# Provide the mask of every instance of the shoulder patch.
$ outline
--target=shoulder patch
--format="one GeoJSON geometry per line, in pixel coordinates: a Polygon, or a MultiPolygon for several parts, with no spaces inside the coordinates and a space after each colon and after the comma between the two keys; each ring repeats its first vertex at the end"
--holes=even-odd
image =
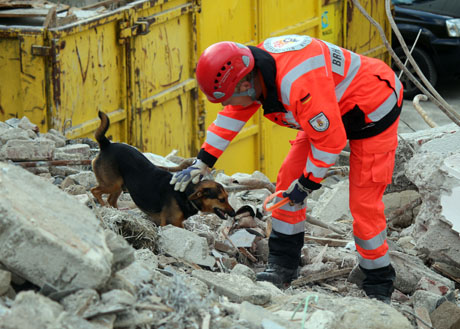
{"type": "Polygon", "coordinates": [[[312,41],[311,37],[303,35],[285,35],[287,36],[282,36],[269,38],[264,41],[264,48],[268,51],[272,53],[281,53],[291,51],[299,50],[305,48],[312,41]]]}
{"type": "Polygon", "coordinates": [[[309,122],[315,131],[322,132],[327,130],[329,126],[329,121],[325,114],[322,112],[321,112],[315,116],[311,119],[310,118],[309,122]]]}

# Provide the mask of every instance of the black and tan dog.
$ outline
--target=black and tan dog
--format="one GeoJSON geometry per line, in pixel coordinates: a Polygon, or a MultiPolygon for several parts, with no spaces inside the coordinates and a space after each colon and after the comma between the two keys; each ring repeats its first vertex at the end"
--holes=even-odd
{"type": "Polygon", "coordinates": [[[234,216],[235,212],[228,202],[228,196],[222,185],[211,180],[204,180],[195,185],[190,184],[184,192],[174,191],[174,186],[169,183],[172,176],[170,172],[159,168],[150,162],[143,154],[133,147],[122,143],[113,143],[105,136],[110,124],[109,119],[105,113],[99,111],[99,117],[101,121],[100,127],[95,131],[95,137],[100,147],[100,152],[92,162],[92,167],[99,185],[90,190],[101,205],[105,204],[102,198],[102,194],[109,194],[107,201],[113,207],[117,208],[117,200],[124,187],[128,190],[135,204],[144,212],[149,215],[156,224],[163,226],[168,224],[183,227],[182,221],[200,211],[215,214],[224,219],[226,214],[234,216]]]}

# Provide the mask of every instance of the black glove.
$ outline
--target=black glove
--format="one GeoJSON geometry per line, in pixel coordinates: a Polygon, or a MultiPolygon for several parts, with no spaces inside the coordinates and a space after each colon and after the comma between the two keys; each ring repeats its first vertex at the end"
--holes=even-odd
{"type": "Polygon", "coordinates": [[[303,173],[300,178],[293,181],[287,190],[283,193],[283,197],[287,197],[291,200],[291,204],[303,204],[309,193],[321,187],[321,184],[314,182],[303,176],[303,173]]]}
{"type": "Polygon", "coordinates": [[[311,191],[303,186],[299,181],[300,180],[296,179],[291,184],[289,188],[284,192],[283,193],[283,197],[288,197],[291,201],[291,203],[299,204],[303,204],[306,198],[311,191]]]}

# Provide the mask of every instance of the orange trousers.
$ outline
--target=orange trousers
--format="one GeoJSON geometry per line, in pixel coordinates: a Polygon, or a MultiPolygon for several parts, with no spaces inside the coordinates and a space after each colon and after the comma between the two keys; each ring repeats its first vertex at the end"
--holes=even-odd
{"type": "MultiPolygon", "coordinates": [[[[349,193],[349,204],[353,219],[353,232],[361,266],[366,269],[380,268],[389,265],[388,246],[386,240],[386,219],[384,213],[383,195],[387,185],[391,183],[396,149],[398,142],[397,138],[398,118],[388,129],[376,136],[363,139],[349,141],[351,153],[350,158],[349,193]]],[[[302,174],[310,147],[310,141],[308,135],[301,130],[291,144],[292,146],[280,169],[277,179],[277,190],[284,190],[288,188],[292,181],[296,179],[302,174]]],[[[303,230],[306,213],[306,208],[298,205],[292,206],[288,204],[272,212],[274,230],[284,234],[296,234],[303,230]]]]}

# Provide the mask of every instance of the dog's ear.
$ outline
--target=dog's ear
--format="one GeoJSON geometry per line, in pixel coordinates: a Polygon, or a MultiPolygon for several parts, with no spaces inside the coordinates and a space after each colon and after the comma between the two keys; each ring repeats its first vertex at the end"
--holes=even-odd
{"type": "Polygon", "coordinates": [[[200,189],[191,194],[188,198],[190,200],[195,200],[200,198],[203,197],[203,191],[200,189]]]}

